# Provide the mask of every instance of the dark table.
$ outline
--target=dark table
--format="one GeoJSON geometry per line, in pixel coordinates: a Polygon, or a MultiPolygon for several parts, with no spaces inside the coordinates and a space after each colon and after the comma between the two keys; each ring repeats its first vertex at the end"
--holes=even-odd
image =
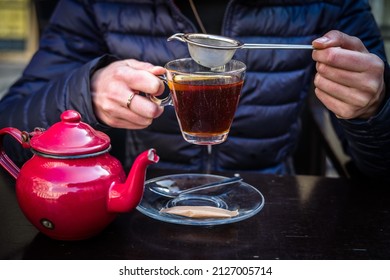
{"type": "MultiPolygon", "coordinates": [[[[59,241],[53,240],[38,232],[26,219],[19,209],[14,190],[15,181],[4,171],[0,171],[0,259],[52,259],[56,260],[71,259],[238,259],[321,259],[390,259],[390,187],[385,184],[363,181],[355,181],[343,178],[328,178],[308,176],[281,176],[240,173],[246,182],[258,188],[265,196],[265,205],[262,211],[253,217],[237,223],[211,227],[201,227],[187,226],[165,223],[145,216],[136,210],[130,213],[122,214],[99,235],[85,241],[59,241]]],[[[147,175],[151,177],[173,174],[148,170],[147,175]]],[[[234,174],[225,173],[226,177],[234,174]]]]}

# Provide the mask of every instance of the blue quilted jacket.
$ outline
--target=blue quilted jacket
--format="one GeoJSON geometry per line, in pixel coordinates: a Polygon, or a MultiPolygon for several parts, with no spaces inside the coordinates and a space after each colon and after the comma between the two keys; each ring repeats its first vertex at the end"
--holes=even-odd
{"type": "MultiPolygon", "coordinates": [[[[41,40],[39,49],[19,80],[11,87],[8,93],[0,102],[0,127],[10,126],[29,131],[37,127],[48,127],[59,120],[60,113],[67,109],[74,109],[80,112],[84,121],[112,136],[114,149],[125,165],[129,166],[136,155],[151,147],[155,147],[162,161],[153,167],[168,168],[183,168],[190,171],[219,170],[246,170],[284,174],[289,172],[287,163],[293,152],[300,133],[299,117],[309,91],[315,69],[310,50],[238,50],[234,58],[245,62],[248,67],[247,75],[239,105],[228,139],[225,143],[214,146],[210,154],[205,147],[188,144],[182,139],[173,108],[166,108],[164,114],[147,129],[126,131],[109,128],[99,123],[95,116],[91,103],[90,78],[94,71],[117,59],[132,58],[163,66],[168,60],[189,56],[185,43],[167,41],[167,37],[178,32],[199,32],[191,21],[181,13],[173,0],[65,0],[60,2],[41,40]]],[[[359,0],[231,0],[228,4],[220,34],[249,43],[280,43],[311,44],[312,40],[333,29],[359,37],[369,50],[386,61],[380,35],[367,1],[359,0]]],[[[389,105],[385,104],[379,114],[367,121],[352,120],[340,122],[348,149],[359,168],[374,175],[387,174],[389,170],[390,146],[390,118],[389,105]]],[[[24,162],[30,155],[18,145],[10,141],[6,143],[7,151],[16,162],[24,162]]]]}

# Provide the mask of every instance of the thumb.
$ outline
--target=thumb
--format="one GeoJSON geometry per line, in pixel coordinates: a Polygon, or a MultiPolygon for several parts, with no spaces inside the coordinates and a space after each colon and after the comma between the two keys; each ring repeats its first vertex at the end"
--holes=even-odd
{"type": "Polygon", "coordinates": [[[356,37],[350,36],[346,34],[339,31],[333,30],[332,30],[321,37],[316,39],[312,42],[314,48],[317,49],[323,49],[333,47],[339,47],[345,49],[357,51],[362,52],[368,52],[361,40],[356,37]]]}

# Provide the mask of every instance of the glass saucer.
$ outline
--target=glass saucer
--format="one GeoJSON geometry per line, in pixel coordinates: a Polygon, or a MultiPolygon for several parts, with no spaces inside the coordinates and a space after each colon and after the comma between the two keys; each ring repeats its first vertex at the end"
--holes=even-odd
{"type": "Polygon", "coordinates": [[[149,217],[162,221],[176,224],[204,226],[219,225],[232,223],[244,220],[258,213],[264,207],[264,198],[261,192],[252,186],[244,182],[240,182],[233,184],[181,195],[175,198],[170,198],[162,196],[151,191],[150,187],[155,184],[160,185],[168,182],[173,183],[181,190],[191,188],[199,185],[223,180],[228,178],[222,176],[206,174],[177,174],[158,177],[145,182],[145,188],[143,198],[139,205],[137,206],[137,210],[149,217]],[[160,213],[160,210],[171,206],[213,206],[233,211],[238,209],[238,215],[230,218],[192,218],[164,213],[160,213]]]}

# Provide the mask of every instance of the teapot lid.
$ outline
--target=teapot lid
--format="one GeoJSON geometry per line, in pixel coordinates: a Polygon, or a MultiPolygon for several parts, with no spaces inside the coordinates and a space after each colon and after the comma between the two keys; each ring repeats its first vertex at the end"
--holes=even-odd
{"type": "Polygon", "coordinates": [[[61,122],[56,123],[43,132],[34,134],[30,141],[30,145],[32,149],[40,153],[51,155],[63,156],[84,155],[105,151],[110,148],[110,138],[105,134],[99,131],[95,130],[89,125],[81,121],[81,117],[79,113],[73,110],[66,110],[61,115],[61,122]]]}

